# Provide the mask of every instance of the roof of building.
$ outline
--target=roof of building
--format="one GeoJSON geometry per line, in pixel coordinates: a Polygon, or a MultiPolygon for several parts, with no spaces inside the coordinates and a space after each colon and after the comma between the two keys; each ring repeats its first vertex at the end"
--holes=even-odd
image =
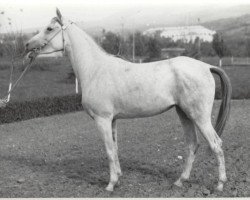
{"type": "Polygon", "coordinates": [[[215,34],[215,31],[213,30],[211,30],[199,25],[195,25],[197,26],[188,26],[170,27],[165,27],[151,28],[143,32],[143,34],[149,35],[154,34],[159,31],[160,32],[162,36],[167,35],[178,35],[187,34],[192,35],[199,34],[211,34],[211,35],[215,34]]]}

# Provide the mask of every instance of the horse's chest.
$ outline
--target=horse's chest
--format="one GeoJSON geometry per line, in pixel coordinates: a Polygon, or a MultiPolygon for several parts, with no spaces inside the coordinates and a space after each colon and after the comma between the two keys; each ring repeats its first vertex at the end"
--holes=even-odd
{"type": "Polygon", "coordinates": [[[99,90],[92,90],[88,89],[83,92],[82,95],[82,103],[83,107],[92,117],[93,113],[94,115],[103,116],[105,117],[111,115],[113,108],[110,98],[108,98],[107,92],[99,90]]]}

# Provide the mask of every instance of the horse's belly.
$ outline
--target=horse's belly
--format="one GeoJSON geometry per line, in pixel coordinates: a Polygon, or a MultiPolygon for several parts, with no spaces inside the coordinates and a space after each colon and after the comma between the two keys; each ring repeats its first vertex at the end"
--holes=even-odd
{"type": "Polygon", "coordinates": [[[174,101],[170,99],[158,97],[148,98],[136,98],[136,97],[133,99],[129,99],[132,101],[123,101],[120,105],[116,106],[116,118],[132,118],[143,117],[147,117],[159,114],[168,110],[175,105],[174,101]]]}
{"type": "Polygon", "coordinates": [[[151,76],[144,76],[145,78],[136,78],[138,79],[128,81],[123,87],[117,88],[117,92],[115,92],[114,99],[115,110],[117,111],[117,116],[122,118],[133,117],[133,118],[138,117],[146,117],[158,114],[163,112],[175,105],[173,91],[174,86],[174,82],[172,79],[172,75],[168,74],[164,76],[161,74],[157,75],[151,76]]]}
{"type": "Polygon", "coordinates": [[[170,105],[172,106],[166,107],[164,109],[144,110],[134,110],[130,112],[126,111],[124,112],[120,112],[116,115],[114,117],[115,119],[119,119],[134,118],[139,118],[148,117],[160,114],[172,108],[175,105],[170,105]]]}

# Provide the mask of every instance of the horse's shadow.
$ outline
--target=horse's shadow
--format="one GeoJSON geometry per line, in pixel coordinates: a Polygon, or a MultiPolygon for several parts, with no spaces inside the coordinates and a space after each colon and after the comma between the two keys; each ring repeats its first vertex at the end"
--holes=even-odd
{"type": "MultiPolygon", "coordinates": [[[[13,162],[16,165],[22,165],[30,168],[34,172],[38,171],[41,172],[41,171],[45,172],[52,173],[57,177],[64,176],[75,181],[79,183],[83,182],[103,188],[108,184],[109,178],[109,173],[108,160],[105,158],[93,157],[82,157],[70,159],[65,159],[58,161],[45,161],[44,159],[40,158],[33,157],[29,158],[24,156],[16,155],[0,155],[0,160],[5,160],[13,162]]],[[[165,167],[161,167],[151,163],[142,162],[138,160],[136,160],[125,158],[121,158],[120,161],[123,174],[130,175],[133,173],[137,173],[148,176],[152,176],[159,179],[166,178],[169,183],[173,183],[175,179],[176,180],[179,173],[172,167],[168,165],[165,167]]]]}

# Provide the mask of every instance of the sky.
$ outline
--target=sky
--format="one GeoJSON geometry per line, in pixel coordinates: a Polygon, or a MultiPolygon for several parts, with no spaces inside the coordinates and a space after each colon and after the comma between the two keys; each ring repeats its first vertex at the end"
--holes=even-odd
{"type": "Polygon", "coordinates": [[[19,30],[24,30],[28,28],[37,27],[42,27],[48,24],[51,18],[55,16],[55,10],[57,6],[65,17],[69,18],[74,21],[87,21],[89,22],[99,20],[111,16],[115,13],[121,12],[124,8],[137,7],[163,6],[178,8],[177,12],[181,12],[181,9],[188,5],[196,9],[200,6],[208,5],[213,4],[220,6],[228,6],[244,4],[249,4],[250,2],[249,0],[170,0],[102,0],[55,0],[0,0],[0,32],[10,31],[10,29],[19,30]],[[11,26],[9,25],[11,22],[11,26]]]}

